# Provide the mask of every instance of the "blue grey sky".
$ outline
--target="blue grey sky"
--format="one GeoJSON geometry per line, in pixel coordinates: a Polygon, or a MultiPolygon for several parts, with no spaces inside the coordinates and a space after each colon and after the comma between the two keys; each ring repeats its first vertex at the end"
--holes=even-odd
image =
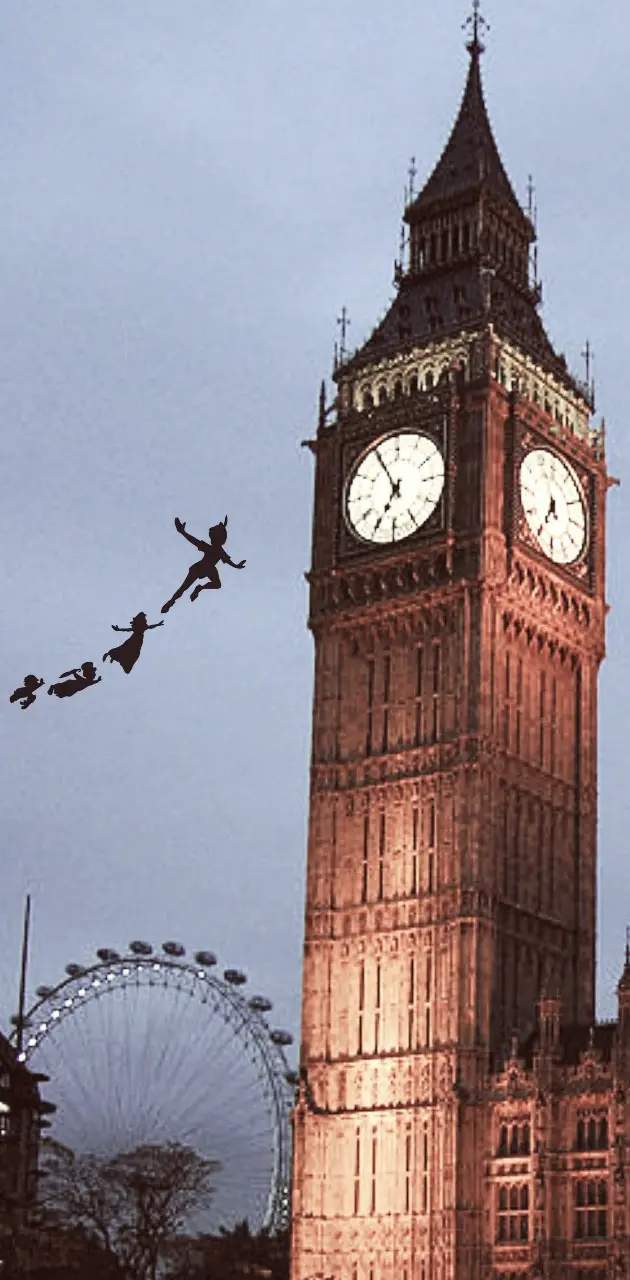
{"type": "MultiPolygon", "coordinates": [[[[246,969],[252,988],[273,998],[278,1022],[298,1031],[313,644],[305,627],[313,460],[299,443],[313,431],[319,380],[329,375],[338,309],[349,308],[351,345],[364,339],[389,300],[408,161],[415,154],[419,184],[427,177],[449,133],[466,77],[465,0],[317,0],[5,0],[0,13],[0,139],[3,195],[0,204],[0,356],[1,464],[3,757],[0,1019],[15,1009],[21,908],[26,890],[33,892],[32,986],[59,978],[67,960],[86,961],[98,945],[121,947],[134,936],[215,948],[222,963],[246,969]],[[230,554],[248,559],[242,575],[225,568],[222,593],[179,602],[159,631],[150,633],[133,674],[109,667],[100,686],[67,702],[43,697],[25,714],[5,700],[26,671],[52,678],[115,643],[110,627],[145,609],[153,623],[192,559],[172,525],[177,514],[198,534],[228,512],[230,554]]],[[[599,413],[608,421],[609,469],[625,483],[609,497],[609,655],[601,676],[600,780],[599,1015],[612,1016],[629,906],[627,732],[630,715],[628,544],[630,453],[626,423],[630,180],[627,157],[629,29],[619,0],[487,1],[489,32],[483,68],[487,104],[504,162],[523,204],[530,171],[536,184],[545,324],[577,373],[586,337],[594,348],[599,413]]]]}

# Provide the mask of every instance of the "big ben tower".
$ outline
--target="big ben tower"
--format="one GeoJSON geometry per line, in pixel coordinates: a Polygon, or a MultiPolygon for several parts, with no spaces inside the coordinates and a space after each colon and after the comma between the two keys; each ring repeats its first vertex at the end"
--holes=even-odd
{"type": "MultiPolygon", "coordinates": [[[[338,363],[334,415],[322,408],[317,437],[309,622],[316,644],[303,991],[301,1086],[294,1121],[293,1280],[475,1280],[500,1273],[484,1269],[490,1224],[484,1168],[492,1140],[485,1097],[506,1058],[531,1032],[543,1002],[580,1027],[594,1019],[597,675],[604,652],[604,508],[607,483],[601,434],[591,427],[591,388],[573,377],[547,337],[539,315],[540,290],[531,267],[535,228],[516,198],[496,146],[485,106],[480,73],[482,19],[474,2],[465,90],[450,137],[429,179],[406,209],[407,254],[396,270],[396,300],[364,346],[338,363]]],[[[532,1223],[521,1213],[521,1241],[532,1223]]]]}

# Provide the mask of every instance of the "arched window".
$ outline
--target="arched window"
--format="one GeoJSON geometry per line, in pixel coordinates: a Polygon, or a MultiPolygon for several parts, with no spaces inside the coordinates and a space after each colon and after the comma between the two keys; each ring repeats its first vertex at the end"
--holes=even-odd
{"type": "Polygon", "coordinates": [[[372,394],[370,390],[366,389],[363,393],[363,409],[369,409],[373,408],[373,398],[372,394]]]}
{"type": "Polygon", "coordinates": [[[452,230],[452,251],[454,255],[458,255],[460,251],[460,228],[457,223],[452,230]]]}
{"type": "Polygon", "coordinates": [[[430,245],[429,254],[431,264],[435,263],[437,254],[436,236],[433,232],[430,237],[430,245]]]}
{"type": "Polygon", "coordinates": [[[508,1152],[508,1130],[506,1125],[501,1125],[499,1136],[498,1153],[497,1151],[498,1156],[507,1156],[508,1152]]]}
{"type": "Polygon", "coordinates": [[[583,1119],[579,1119],[577,1126],[576,1147],[579,1152],[585,1150],[586,1143],[585,1136],[585,1125],[583,1119]]]}
{"type": "Polygon", "coordinates": [[[394,388],[394,398],[399,399],[403,394],[403,385],[402,380],[398,379],[395,383],[394,388]]]}
{"type": "Polygon", "coordinates": [[[526,1122],[522,1128],[521,1143],[521,1154],[530,1154],[530,1125],[526,1122]]]}
{"type": "Polygon", "coordinates": [[[591,1117],[588,1121],[587,1138],[587,1149],[592,1150],[596,1148],[597,1144],[597,1126],[595,1118],[591,1117]]]}
{"type": "Polygon", "coordinates": [[[418,379],[417,375],[413,375],[409,380],[408,389],[410,395],[415,395],[418,391],[418,379]]]}
{"type": "Polygon", "coordinates": [[[427,390],[433,389],[434,381],[432,371],[428,371],[426,375],[425,382],[425,386],[427,390]]]}
{"type": "Polygon", "coordinates": [[[510,1145],[510,1155],[515,1155],[519,1153],[519,1130],[517,1125],[513,1125],[511,1130],[510,1145]]]}
{"type": "Polygon", "coordinates": [[[598,1145],[600,1149],[606,1149],[608,1146],[608,1122],[606,1116],[600,1119],[599,1128],[599,1138],[598,1145]]]}
{"type": "Polygon", "coordinates": [[[463,223],[463,252],[465,253],[469,251],[470,245],[470,228],[468,223],[463,223]]]}
{"type": "Polygon", "coordinates": [[[378,390],[378,402],[380,406],[386,403],[388,398],[387,388],[383,383],[378,390]]]}
{"type": "Polygon", "coordinates": [[[448,256],[448,230],[443,230],[441,238],[441,254],[442,260],[446,260],[448,256]]]}

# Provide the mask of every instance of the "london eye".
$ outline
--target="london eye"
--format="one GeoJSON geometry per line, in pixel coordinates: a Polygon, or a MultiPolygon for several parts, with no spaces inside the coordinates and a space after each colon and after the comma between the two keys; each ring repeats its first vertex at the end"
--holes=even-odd
{"type": "Polygon", "coordinates": [[[98,950],[95,964],[67,964],[65,977],[55,986],[37,988],[37,999],[24,1018],[21,1059],[50,1078],[49,1094],[56,1107],[50,1135],[76,1152],[109,1156],[141,1146],[178,1142],[219,1163],[214,1194],[199,1228],[208,1234],[246,1219],[252,1231],[280,1229],[287,1225],[289,1208],[290,1116],[297,1078],[284,1054],[293,1036],[270,1024],[271,1002],[261,995],[248,995],[246,974],[234,968],[218,972],[215,954],[202,949],[189,958],[180,942],[165,942],[159,949],[141,940],[131,942],[124,954],[106,947],[98,950]]]}

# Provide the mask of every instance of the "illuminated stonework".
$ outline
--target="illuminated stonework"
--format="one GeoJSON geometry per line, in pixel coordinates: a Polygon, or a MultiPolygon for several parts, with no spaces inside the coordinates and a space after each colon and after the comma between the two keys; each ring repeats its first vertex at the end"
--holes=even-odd
{"type": "Polygon", "coordinates": [[[293,1280],[503,1280],[516,1276],[600,1278],[628,1257],[626,1074],[630,1040],[630,966],[620,986],[620,1027],[594,1026],[597,674],[604,651],[604,522],[607,485],[603,436],[592,428],[589,394],[553,350],[536,311],[539,293],[528,281],[527,261],[534,230],[512,194],[485,114],[476,39],[460,114],[438,166],[406,214],[411,230],[408,268],[399,273],[397,299],[366,344],[338,368],[336,414],[331,422],[322,405],[317,440],[309,621],[316,648],[307,876],[300,1092],[294,1115],[293,1280]],[[395,543],[370,545],[353,535],[343,512],[348,479],[373,442],[411,429],[433,440],[445,460],[445,484],[440,500],[418,532],[395,543]],[[555,564],[543,554],[521,507],[518,479],[523,458],[541,447],[566,461],[588,514],[586,540],[571,564],[555,564]],[[472,148],[484,181],[461,185],[472,148]]]}

